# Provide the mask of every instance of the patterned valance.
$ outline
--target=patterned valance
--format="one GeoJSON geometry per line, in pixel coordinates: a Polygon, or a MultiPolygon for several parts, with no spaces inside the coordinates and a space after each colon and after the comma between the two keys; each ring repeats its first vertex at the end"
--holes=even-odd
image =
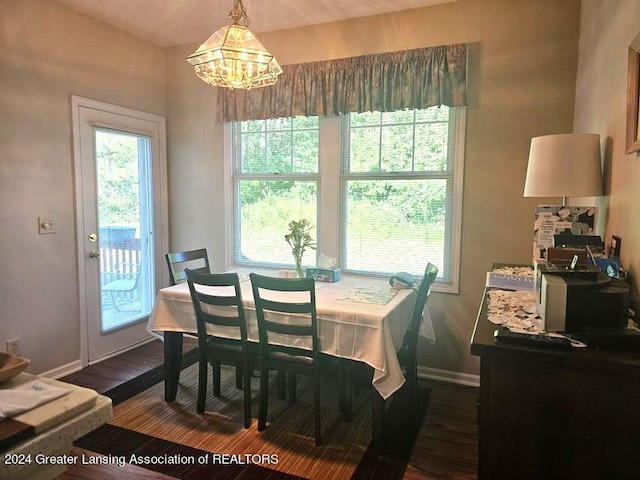
{"type": "Polygon", "coordinates": [[[466,80],[467,44],[448,45],[293,65],[285,65],[277,83],[273,86],[248,90],[218,89],[217,121],[235,121],[300,116],[321,116],[338,115],[351,112],[380,111],[389,111],[445,105],[454,107],[466,105],[466,80]]]}

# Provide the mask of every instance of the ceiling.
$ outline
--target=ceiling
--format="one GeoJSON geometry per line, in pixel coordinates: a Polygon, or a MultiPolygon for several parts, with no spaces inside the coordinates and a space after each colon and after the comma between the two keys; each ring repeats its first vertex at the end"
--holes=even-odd
{"type": "MultiPolygon", "coordinates": [[[[55,0],[60,3],[114,26],[165,47],[203,42],[216,30],[231,23],[227,16],[233,5],[233,0],[55,0]]],[[[451,2],[457,0],[244,0],[243,3],[250,21],[250,27],[253,32],[264,32],[361,17],[451,2]]]]}

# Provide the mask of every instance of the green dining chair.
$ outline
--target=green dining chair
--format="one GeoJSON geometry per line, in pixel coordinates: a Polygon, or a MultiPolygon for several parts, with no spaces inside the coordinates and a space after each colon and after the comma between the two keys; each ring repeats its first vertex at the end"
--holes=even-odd
{"type": "MultiPolygon", "coordinates": [[[[438,268],[433,263],[428,263],[417,291],[417,295],[414,303],[410,320],[403,337],[403,342],[397,353],[399,364],[403,368],[406,381],[404,387],[407,393],[408,406],[416,417],[418,400],[417,391],[417,347],[420,328],[423,320],[423,313],[430,294],[430,289],[438,274],[438,268]]],[[[372,378],[372,369],[359,362],[346,362],[341,365],[341,374],[346,379],[343,384],[345,389],[340,393],[344,403],[343,412],[345,420],[351,420],[351,397],[352,377],[357,380],[370,382],[372,378]]]]}
{"type": "Polygon", "coordinates": [[[186,281],[186,276],[184,270],[187,268],[194,272],[205,273],[211,273],[207,250],[203,248],[194,250],[177,252],[170,252],[165,254],[165,259],[169,269],[171,285],[175,285],[186,281]]]}
{"type": "MultiPolygon", "coordinates": [[[[314,406],[315,444],[321,445],[320,394],[320,374],[319,369],[320,357],[316,311],[315,280],[311,278],[299,279],[284,279],[265,276],[251,273],[250,278],[252,286],[259,332],[260,372],[260,397],[258,419],[258,431],[266,430],[266,424],[268,405],[268,393],[269,371],[289,372],[291,380],[297,373],[311,376],[313,384],[314,406]],[[304,301],[298,298],[288,301],[279,296],[277,301],[273,297],[273,293],[295,292],[304,296],[304,301]],[[292,340],[291,345],[281,345],[273,342],[273,335],[285,335],[292,340]],[[310,342],[310,350],[293,346],[293,339],[301,339],[310,342]]],[[[295,383],[290,383],[290,388],[295,389],[295,383]]],[[[295,396],[295,392],[290,391],[290,398],[295,396]]]]}
{"type": "Polygon", "coordinates": [[[251,374],[253,370],[251,344],[247,339],[247,330],[245,313],[239,279],[237,273],[207,274],[184,269],[196,316],[199,354],[199,374],[196,412],[201,413],[205,411],[206,392],[209,362],[213,367],[213,388],[214,396],[220,396],[220,364],[234,365],[237,372],[241,372],[244,406],[244,427],[249,428],[251,424],[251,374]],[[237,331],[238,339],[229,338],[213,335],[207,331],[208,325],[232,327],[237,331]],[[222,287],[220,294],[205,293],[200,286],[222,287]],[[219,307],[228,307],[228,313],[212,313],[210,306],[219,307]]]}
{"type": "Polygon", "coordinates": [[[411,319],[403,338],[403,343],[397,354],[400,365],[404,368],[405,372],[406,386],[411,408],[415,410],[417,407],[417,347],[420,328],[423,320],[423,313],[430,294],[430,289],[436,278],[438,273],[438,268],[429,262],[425,269],[422,281],[418,289],[418,293],[413,308],[411,319]]]}

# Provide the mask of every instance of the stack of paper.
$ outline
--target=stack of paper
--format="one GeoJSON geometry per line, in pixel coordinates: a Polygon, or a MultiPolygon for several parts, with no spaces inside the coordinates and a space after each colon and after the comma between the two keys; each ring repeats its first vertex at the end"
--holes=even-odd
{"type": "Polygon", "coordinates": [[[528,276],[491,272],[487,272],[486,281],[486,287],[503,289],[506,290],[525,290],[530,291],[534,290],[534,284],[535,284],[533,276],[528,276]]]}

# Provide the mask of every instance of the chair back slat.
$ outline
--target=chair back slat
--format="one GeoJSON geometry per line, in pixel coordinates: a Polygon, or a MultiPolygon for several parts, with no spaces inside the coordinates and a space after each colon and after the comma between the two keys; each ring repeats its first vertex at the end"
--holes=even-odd
{"type": "Polygon", "coordinates": [[[228,327],[235,327],[238,331],[241,341],[246,343],[247,335],[247,327],[239,278],[236,273],[211,274],[185,269],[185,275],[187,280],[196,317],[199,342],[205,342],[211,335],[207,329],[207,324],[228,327]],[[222,295],[206,293],[197,288],[202,287],[223,287],[233,293],[229,295],[222,295]],[[224,307],[230,314],[226,315],[204,310],[209,307],[224,307]]]}
{"type": "Polygon", "coordinates": [[[262,304],[262,308],[266,311],[270,311],[283,313],[296,314],[310,314],[313,308],[312,304],[310,302],[300,303],[290,303],[267,299],[263,297],[261,300],[262,304]]]}
{"type": "Polygon", "coordinates": [[[170,252],[164,255],[169,269],[171,285],[175,285],[181,283],[186,282],[186,275],[184,271],[186,269],[199,273],[211,273],[207,251],[205,248],[181,252],[170,252]]]}
{"type": "Polygon", "coordinates": [[[265,319],[266,328],[270,332],[283,335],[302,336],[309,336],[313,335],[313,327],[310,325],[299,325],[285,324],[277,322],[273,322],[265,319]]]}
{"type": "Polygon", "coordinates": [[[283,279],[265,276],[252,273],[250,276],[254,298],[259,331],[261,355],[267,355],[272,351],[278,351],[295,355],[303,355],[316,359],[319,351],[316,311],[315,280],[311,278],[307,279],[283,279]],[[287,335],[293,337],[306,338],[311,341],[311,351],[290,346],[277,345],[270,342],[270,334],[287,335]],[[309,301],[301,302],[297,295],[291,303],[281,299],[273,300],[273,295],[269,298],[264,298],[273,292],[277,293],[288,292],[307,292],[309,301]],[[290,321],[295,318],[295,322],[290,321]]]}
{"type": "Polygon", "coordinates": [[[201,302],[213,305],[224,306],[237,306],[237,300],[234,296],[230,296],[212,295],[201,292],[196,292],[198,298],[201,302]]]}
{"type": "Polygon", "coordinates": [[[210,313],[202,311],[201,314],[201,320],[206,324],[227,327],[235,327],[239,328],[237,315],[232,316],[220,315],[210,313]]]}

